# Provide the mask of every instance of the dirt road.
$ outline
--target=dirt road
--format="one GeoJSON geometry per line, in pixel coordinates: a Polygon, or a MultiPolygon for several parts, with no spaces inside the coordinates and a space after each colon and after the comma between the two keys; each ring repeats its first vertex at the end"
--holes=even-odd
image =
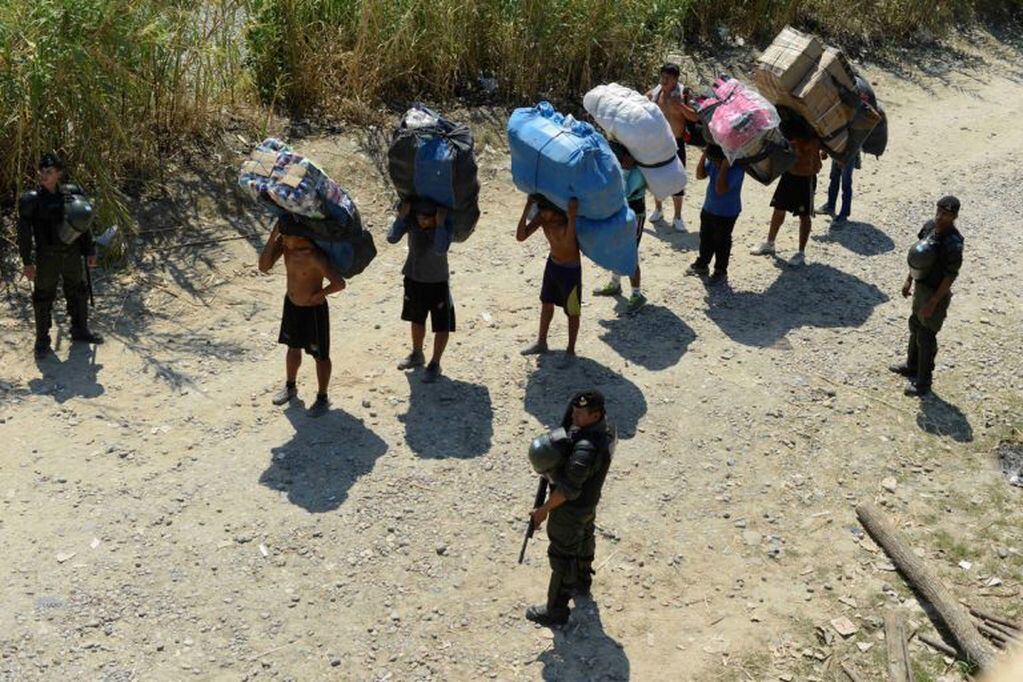
{"type": "MultiPolygon", "coordinates": [[[[633,318],[620,313],[625,302],[586,297],[578,363],[572,370],[518,356],[536,332],[543,240],[519,246],[512,236],[523,198],[511,186],[506,152],[497,144],[481,144],[485,215],[473,240],[452,250],[453,288],[460,324],[446,357],[444,382],[431,387],[393,368],[406,352],[408,329],[399,319],[404,248],[383,242],[389,193],[360,130],[296,143],[352,189],[378,240],[379,259],[332,302],[335,410],[318,421],[268,404],[283,375],[283,353],[276,343],[284,276],[256,273],[259,237],[176,248],[203,239],[266,232],[266,220],[223,190],[220,177],[188,177],[168,188],[171,198],[140,212],[148,246],[137,268],[100,278],[96,327],[110,339],[94,353],[59,340],[57,358],[33,364],[25,283],[3,305],[0,353],[0,678],[6,679],[699,680],[824,680],[841,659],[868,679],[881,679],[884,644],[877,629],[885,608],[902,608],[914,624],[931,628],[920,607],[857,525],[851,505],[867,498],[881,501],[959,597],[1019,617],[1023,560],[1021,492],[1002,479],[990,453],[1021,421],[1023,305],[1018,272],[1023,253],[1023,72],[1019,53],[989,41],[985,49],[929,60],[927,70],[865,68],[890,113],[891,149],[857,173],[853,222],[839,229],[818,216],[804,268],[746,253],[766,232],[770,190],[747,180],[729,287],[711,290],[681,273],[694,257],[702,185],[694,181],[684,210],[690,233],[649,228],[641,249],[649,306],[633,318]],[[524,455],[529,438],[557,420],[569,393],[585,385],[604,390],[623,435],[600,508],[594,601],[578,608],[569,627],[553,634],[523,621],[524,606],[543,599],[548,572],[543,537],[530,546],[525,567],[514,564],[534,483],[524,455]],[[967,255],[941,343],[934,395],[921,402],[901,396],[902,384],[884,369],[904,348],[908,304],[899,296],[906,250],[945,192],[960,196],[967,255]],[[827,623],[842,615],[859,627],[845,640],[827,623]]],[[[910,649],[922,679],[961,679],[959,670],[914,642],[910,649]]],[[[795,251],[796,225],[790,219],[779,239],[782,259],[795,251]]],[[[309,403],[315,382],[308,362],[300,375],[300,396],[309,403]]],[[[586,266],[587,292],[605,276],[586,266]]],[[[564,322],[557,318],[552,343],[564,345],[564,322]]]]}

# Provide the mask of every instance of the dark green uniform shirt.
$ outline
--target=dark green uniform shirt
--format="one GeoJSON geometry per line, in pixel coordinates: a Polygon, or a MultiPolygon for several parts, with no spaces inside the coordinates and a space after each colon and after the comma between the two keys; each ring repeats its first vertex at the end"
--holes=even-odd
{"type": "Polygon", "coordinates": [[[36,265],[37,255],[57,251],[64,251],[77,248],[82,255],[89,256],[95,255],[95,245],[91,232],[87,231],[70,245],[66,245],[60,240],[59,233],[64,217],[65,198],[72,194],[83,194],[83,190],[75,185],[61,185],[56,192],[50,192],[42,187],[32,191],[25,192],[19,199],[19,216],[17,238],[19,253],[24,265],[36,265]]]}

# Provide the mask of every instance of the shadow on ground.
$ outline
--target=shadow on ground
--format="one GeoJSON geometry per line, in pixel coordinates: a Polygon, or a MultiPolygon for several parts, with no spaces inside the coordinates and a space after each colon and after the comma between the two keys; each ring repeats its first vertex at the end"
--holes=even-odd
{"type": "Polygon", "coordinates": [[[488,387],[443,377],[436,384],[423,384],[421,371],[406,374],[410,392],[408,412],[399,418],[405,425],[406,443],[417,456],[428,458],[471,458],[483,455],[490,450],[493,434],[493,407],[488,387]]]}
{"type": "Polygon", "coordinates": [[[835,225],[833,221],[828,231],[823,234],[816,234],[811,237],[815,242],[836,243],[852,252],[862,256],[875,256],[890,252],[895,248],[895,243],[886,233],[870,223],[850,220],[840,225],[835,225]]]}
{"type": "Polygon", "coordinates": [[[604,631],[597,603],[590,599],[580,599],[568,624],[553,631],[553,646],[540,654],[538,659],[544,666],[542,679],[549,682],[560,682],[564,680],[609,680],[618,681],[630,679],[630,663],[622,645],[604,631]]]}
{"type": "Polygon", "coordinates": [[[525,394],[525,409],[541,423],[550,427],[559,426],[569,400],[576,392],[589,389],[598,389],[606,396],[608,416],[616,426],[619,438],[628,439],[635,435],[639,420],[647,413],[647,404],[641,389],[618,373],[588,358],[579,357],[570,367],[561,367],[561,354],[540,357],[537,369],[531,372],[528,378],[525,394]]]}
{"type": "MultiPolygon", "coordinates": [[[[699,223],[687,224],[687,232],[675,232],[668,221],[662,220],[655,223],[647,221],[644,228],[644,232],[668,244],[675,250],[685,252],[693,252],[694,260],[699,249],[699,223]]],[[[669,201],[667,211],[671,212],[669,201]]],[[[639,249],[642,255],[642,244],[639,249]]]]}
{"type": "MultiPolygon", "coordinates": [[[[30,380],[28,385],[31,393],[38,395],[49,395],[58,403],[63,403],[74,398],[93,399],[104,394],[105,390],[98,380],[98,373],[104,366],[97,363],[97,353],[100,348],[81,343],[71,343],[66,360],[61,360],[56,352],[43,359],[35,360],[41,376],[30,380]]],[[[55,349],[60,352],[59,335],[55,349]]],[[[31,352],[27,347],[26,352],[31,352]]]]}
{"type": "Polygon", "coordinates": [[[372,470],[376,461],[388,451],[388,444],[364,425],[362,421],[339,409],[333,408],[323,417],[312,419],[307,416],[305,406],[299,401],[294,401],[283,412],[296,430],[292,439],[285,444],[272,448],[272,462],[258,481],[268,488],[286,493],[289,501],[311,513],[321,513],[337,510],[347,497],[348,490],[359,478],[372,470]]]}
{"type": "Polygon", "coordinates": [[[826,264],[813,263],[803,266],[780,265],[781,275],[762,293],[730,290],[726,287],[710,287],[706,299],[708,304],[707,315],[730,339],[748,346],[771,347],[793,330],[804,327],[843,328],[858,328],[867,321],[875,307],[888,300],[888,296],[875,286],[826,264]]]}
{"type": "MultiPolygon", "coordinates": [[[[660,305],[648,304],[634,314],[598,322],[605,330],[599,337],[626,360],[652,371],[664,370],[678,363],[696,336],[695,332],[685,322],[669,309],[660,305]]],[[[625,307],[624,300],[619,300],[616,310],[622,315],[625,307]]]]}
{"type": "Polygon", "coordinates": [[[942,437],[948,437],[960,443],[967,443],[972,442],[974,438],[973,429],[968,419],[959,407],[948,402],[933,392],[921,399],[917,416],[917,424],[924,432],[942,437]]]}

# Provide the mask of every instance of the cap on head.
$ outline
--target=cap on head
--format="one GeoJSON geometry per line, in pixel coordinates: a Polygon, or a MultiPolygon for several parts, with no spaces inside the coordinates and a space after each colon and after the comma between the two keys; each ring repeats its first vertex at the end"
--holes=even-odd
{"type": "Polygon", "coordinates": [[[58,155],[54,153],[45,153],[40,157],[39,166],[40,171],[52,168],[60,170],[64,170],[64,163],[58,155]]]}
{"type": "Polygon", "coordinates": [[[596,390],[588,390],[577,393],[572,399],[570,403],[572,407],[587,409],[591,411],[604,411],[605,407],[605,399],[602,393],[596,390]]]}
{"type": "Polygon", "coordinates": [[[671,76],[676,78],[680,78],[680,68],[678,64],[669,62],[662,65],[660,70],[660,74],[665,75],[671,76]]]}
{"type": "Polygon", "coordinates": [[[958,215],[961,206],[960,201],[958,198],[952,195],[946,195],[940,199],[937,203],[938,208],[949,212],[953,214],[958,215]]]}

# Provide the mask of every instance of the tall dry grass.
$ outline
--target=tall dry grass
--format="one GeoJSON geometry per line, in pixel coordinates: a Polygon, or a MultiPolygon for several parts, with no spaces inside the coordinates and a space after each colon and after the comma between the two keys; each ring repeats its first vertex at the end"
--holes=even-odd
{"type": "Polygon", "coordinates": [[[666,40],[673,37],[691,2],[647,0],[388,0],[263,0],[255,2],[254,23],[247,35],[249,58],[262,99],[302,113],[335,106],[345,100],[385,101],[427,97],[442,99],[480,89],[480,76],[496,79],[499,96],[507,102],[552,94],[567,98],[607,79],[647,80],[666,40]]]}
{"type": "Polygon", "coordinates": [[[924,29],[937,36],[976,17],[979,12],[1021,11],[1023,0],[761,0],[463,0],[254,0],[253,22],[247,34],[248,58],[262,100],[304,114],[340,111],[351,102],[403,102],[420,97],[440,100],[478,90],[480,74],[497,79],[499,99],[511,103],[547,96],[570,99],[597,82],[616,79],[640,84],[650,79],[661,55],[684,35],[712,35],[723,26],[744,37],[765,40],[790,22],[838,39],[862,43],[903,41],[924,29]]]}
{"type": "Polygon", "coordinates": [[[101,222],[125,219],[123,186],[153,174],[179,141],[203,132],[237,98],[244,83],[239,37],[247,3],[240,0],[222,0],[204,3],[164,0],[3,0],[0,4],[0,193],[10,197],[32,180],[34,165],[41,151],[58,150],[65,156],[76,180],[97,196],[101,222]]]}

